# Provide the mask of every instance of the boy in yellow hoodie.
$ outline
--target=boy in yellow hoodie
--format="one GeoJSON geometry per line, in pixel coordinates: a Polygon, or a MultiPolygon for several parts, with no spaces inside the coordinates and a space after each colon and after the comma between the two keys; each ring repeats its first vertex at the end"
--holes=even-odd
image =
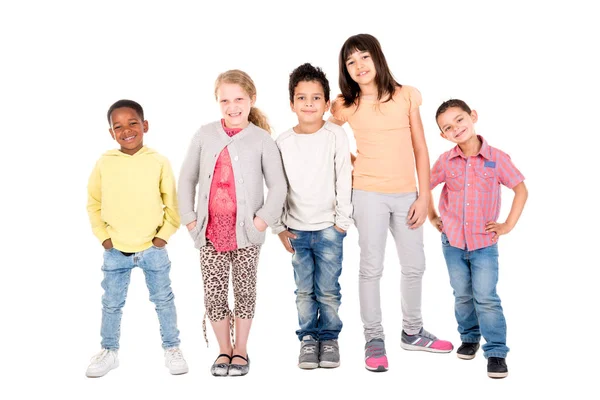
{"type": "Polygon", "coordinates": [[[104,276],[102,283],[104,294],[102,298],[101,351],[93,357],[86,373],[87,377],[101,377],[119,365],[118,354],[121,317],[129,283],[131,270],[139,266],[144,272],[151,300],[156,306],[165,356],[165,363],[171,374],[183,374],[188,372],[188,366],[178,346],[180,342],[173,294],[170,285],[169,273],[171,264],[165,246],[171,235],[175,233],[180,224],[177,201],[175,180],[168,160],[156,152],[143,145],[143,136],[148,130],[148,123],[144,118],[142,106],[130,100],[119,100],[110,107],[107,116],[109,123],[109,132],[120,146],[120,150],[109,150],[97,162],[89,180],[87,208],[93,232],[105,249],[102,269],[104,276]]]}

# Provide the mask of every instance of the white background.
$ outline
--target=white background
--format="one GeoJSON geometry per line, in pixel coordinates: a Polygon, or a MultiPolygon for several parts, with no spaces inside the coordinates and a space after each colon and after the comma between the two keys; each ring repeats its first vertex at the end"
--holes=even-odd
{"type": "MultiPolygon", "coordinates": [[[[141,398],[362,398],[498,398],[558,395],[596,397],[599,391],[593,383],[598,357],[597,241],[596,197],[599,99],[598,24],[588,2],[459,2],[305,1],[269,3],[257,1],[171,2],[44,2],[3,2],[0,8],[0,90],[2,247],[0,288],[2,351],[0,397],[8,399],[51,397],[72,399],[141,398]],[[108,135],[105,113],[111,103],[125,97],[143,104],[150,127],[144,142],[169,158],[177,175],[190,138],[200,125],[221,117],[213,96],[213,82],[220,72],[237,67],[249,73],[258,87],[257,106],[267,114],[277,134],[297,123],[289,108],[287,87],[289,72],[305,61],[324,68],[332,85],[332,98],[339,93],[337,55],[347,36],[369,32],[378,38],[397,81],[420,88],[424,100],[421,111],[432,162],[452,144],[439,137],[433,116],[439,103],[452,97],[463,99],[480,113],[476,128],[491,144],[507,152],[526,177],[530,197],[516,229],[500,240],[500,292],[508,324],[509,378],[489,380],[481,351],[473,361],[459,360],[456,355],[401,351],[400,346],[399,267],[392,242],[388,243],[382,287],[382,300],[390,371],[377,375],[363,369],[363,340],[357,296],[358,249],[356,228],[351,228],[345,243],[341,315],[345,325],[340,338],[342,366],[335,370],[300,371],[296,366],[299,344],[293,332],[298,328],[291,261],[276,237],[269,234],[260,259],[257,309],[249,345],[251,373],[245,378],[213,378],[208,371],[219,349],[211,332],[209,349],[202,338],[203,294],[198,254],[184,228],[173,236],[168,246],[183,350],[191,369],[188,375],[173,377],[164,366],[157,319],[140,270],[134,270],[123,318],[119,368],[100,379],[84,378],[89,359],[99,348],[102,249],[91,232],[85,207],[87,179],[98,156],[115,145],[108,135]]],[[[453,299],[437,233],[428,222],[425,227],[427,270],[424,277],[423,310],[426,329],[459,345],[453,311],[453,299]]],[[[508,213],[513,191],[503,190],[502,219],[508,213]]]]}

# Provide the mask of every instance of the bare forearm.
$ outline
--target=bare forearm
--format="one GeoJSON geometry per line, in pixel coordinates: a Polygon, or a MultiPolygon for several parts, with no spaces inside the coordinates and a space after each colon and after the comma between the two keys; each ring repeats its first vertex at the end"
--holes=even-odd
{"type": "Polygon", "coordinates": [[[513,188],[513,190],[515,193],[510,211],[505,223],[511,230],[515,227],[520,217],[525,205],[526,201],[528,197],[528,191],[523,181],[513,188]]]}

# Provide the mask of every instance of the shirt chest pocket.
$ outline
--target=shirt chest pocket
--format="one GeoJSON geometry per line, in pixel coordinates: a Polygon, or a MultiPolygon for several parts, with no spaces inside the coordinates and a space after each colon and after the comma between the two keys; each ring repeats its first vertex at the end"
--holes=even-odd
{"type": "Polygon", "coordinates": [[[475,170],[475,185],[477,190],[481,192],[489,192],[493,190],[495,185],[497,184],[495,170],[490,168],[484,168],[475,170]]]}
{"type": "Polygon", "coordinates": [[[460,169],[450,169],[446,175],[446,185],[449,190],[454,191],[459,191],[463,190],[465,185],[465,181],[464,170],[460,169]]]}

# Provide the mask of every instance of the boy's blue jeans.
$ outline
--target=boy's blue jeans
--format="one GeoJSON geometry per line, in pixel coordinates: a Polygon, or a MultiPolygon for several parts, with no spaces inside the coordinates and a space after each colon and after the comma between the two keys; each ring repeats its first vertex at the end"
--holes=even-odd
{"type": "Polygon", "coordinates": [[[506,358],[509,349],[506,345],[506,324],[500,299],[496,291],[496,285],[498,281],[498,249],[497,244],[472,251],[463,250],[450,245],[446,235],[442,233],[442,242],[443,252],[448,268],[451,285],[454,291],[455,301],[455,316],[458,323],[458,330],[461,336],[461,341],[468,343],[478,343],[482,335],[487,342],[482,346],[485,358],[492,357],[506,358]]]}
{"type": "Polygon", "coordinates": [[[295,293],[300,329],[295,332],[301,341],[303,336],[310,335],[319,341],[337,339],[342,328],[342,322],[339,317],[338,312],[341,301],[339,279],[342,270],[343,242],[346,233],[340,233],[333,226],[319,231],[304,231],[289,229],[298,238],[290,240],[295,252],[292,258],[295,282],[297,287],[295,293]]]}
{"type": "Polygon", "coordinates": [[[150,295],[150,300],[154,303],[159,320],[162,345],[165,349],[179,346],[179,332],[177,325],[176,309],[174,303],[174,297],[170,285],[169,271],[171,265],[166,248],[158,248],[153,246],[145,250],[128,256],[115,249],[105,250],[102,270],[104,274],[102,285],[104,292],[102,299],[102,323],[101,328],[102,348],[113,350],[118,350],[119,344],[120,330],[122,311],[125,302],[130,279],[131,270],[135,267],[140,267],[144,272],[150,295]]]}

